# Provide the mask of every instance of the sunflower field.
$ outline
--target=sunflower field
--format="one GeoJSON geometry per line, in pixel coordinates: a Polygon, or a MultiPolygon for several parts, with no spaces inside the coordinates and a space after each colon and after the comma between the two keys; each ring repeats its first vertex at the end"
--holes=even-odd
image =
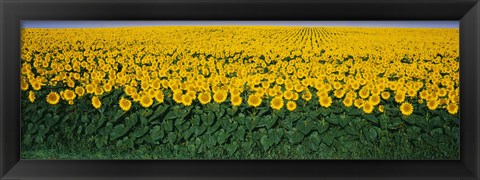
{"type": "Polygon", "coordinates": [[[375,28],[341,27],[231,26],[163,26],[157,27],[81,28],[21,28],[21,94],[22,114],[21,157],[27,159],[460,159],[459,141],[459,30],[452,28],[375,28]]]}

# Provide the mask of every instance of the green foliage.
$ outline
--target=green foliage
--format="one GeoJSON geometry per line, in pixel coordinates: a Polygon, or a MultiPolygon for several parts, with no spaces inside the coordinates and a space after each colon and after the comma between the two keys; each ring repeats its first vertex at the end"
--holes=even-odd
{"type": "Polygon", "coordinates": [[[185,107],[181,105],[155,104],[148,110],[134,105],[130,111],[124,112],[118,108],[115,101],[109,101],[107,96],[104,101],[103,110],[97,110],[80,103],[71,106],[66,104],[50,106],[40,101],[34,103],[22,102],[22,158],[35,159],[211,159],[459,159],[459,115],[452,116],[443,110],[428,111],[421,110],[409,116],[401,116],[398,109],[386,107],[385,113],[375,112],[371,114],[364,114],[361,110],[354,108],[336,107],[315,109],[306,102],[294,111],[283,109],[279,111],[268,108],[254,108],[224,106],[219,104],[195,105],[185,107]]]}

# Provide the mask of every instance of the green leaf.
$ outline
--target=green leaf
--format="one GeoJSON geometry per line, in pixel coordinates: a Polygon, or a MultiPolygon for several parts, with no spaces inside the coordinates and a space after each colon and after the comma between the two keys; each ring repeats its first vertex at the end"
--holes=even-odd
{"type": "Polygon", "coordinates": [[[126,127],[129,128],[133,127],[137,122],[137,120],[136,116],[129,116],[131,117],[126,117],[125,120],[126,127]]]}
{"type": "Polygon", "coordinates": [[[95,139],[95,143],[96,147],[100,149],[104,147],[107,144],[108,140],[108,136],[101,136],[96,138],[95,139]]]}
{"type": "Polygon", "coordinates": [[[238,107],[235,106],[227,109],[227,114],[231,116],[234,116],[237,111],[238,111],[238,107]]]}
{"type": "Polygon", "coordinates": [[[212,112],[208,112],[208,113],[203,115],[202,118],[203,123],[207,125],[208,126],[210,126],[214,124],[215,120],[215,116],[212,112]]]}
{"type": "Polygon", "coordinates": [[[244,126],[239,126],[236,131],[235,136],[235,138],[239,139],[237,140],[243,141],[245,138],[245,130],[244,126]]]}
{"type": "Polygon", "coordinates": [[[445,125],[445,121],[439,117],[438,116],[433,118],[430,120],[431,125],[435,128],[442,127],[445,125]]]}
{"type": "Polygon", "coordinates": [[[116,114],[115,115],[110,121],[111,122],[115,122],[122,117],[125,113],[123,110],[117,110],[116,114]]]}
{"type": "Polygon", "coordinates": [[[300,130],[304,135],[306,135],[311,132],[311,131],[313,127],[313,123],[309,120],[299,120],[301,121],[297,121],[297,123],[296,128],[300,130]]]}
{"type": "Polygon", "coordinates": [[[275,129],[274,131],[273,129],[271,133],[269,133],[269,136],[271,136],[274,144],[279,144],[284,134],[284,133],[283,129],[275,129]]]}
{"type": "Polygon", "coordinates": [[[173,130],[173,120],[167,120],[162,123],[162,124],[164,128],[164,130],[168,132],[172,132],[173,130]]]}
{"type": "Polygon", "coordinates": [[[174,125],[176,126],[180,126],[185,123],[186,119],[182,117],[180,117],[174,120],[174,125]]]}
{"type": "Polygon", "coordinates": [[[175,133],[168,133],[168,134],[166,138],[167,142],[170,144],[174,144],[177,139],[177,134],[175,133]]]}
{"type": "Polygon", "coordinates": [[[346,133],[347,133],[354,136],[358,136],[359,132],[359,130],[358,130],[352,126],[346,126],[345,129],[346,133]]]}
{"type": "Polygon", "coordinates": [[[320,145],[321,141],[321,140],[318,133],[317,132],[313,132],[309,137],[308,139],[313,143],[313,145],[317,146],[320,145]]]}
{"type": "Polygon", "coordinates": [[[247,117],[245,123],[246,126],[249,131],[252,131],[257,125],[258,124],[258,120],[256,118],[248,117],[247,117]]]}
{"type": "Polygon", "coordinates": [[[277,116],[272,116],[269,115],[265,116],[260,120],[262,125],[266,127],[268,129],[272,128],[275,123],[276,123],[278,118],[277,116]]]}
{"type": "Polygon", "coordinates": [[[348,115],[353,116],[359,116],[363,114],[363,111],[362,110],[357,108],[351,107],[352,108],[348,111],[347,112],[348,115]]]}
{"type": "Polygon", "coordinates": [[[382,129],[385,129],[383,130],[387,129],[388,125],[388,118],[384,115],[386,114],[382,114],[378,119],[380,125],[382,129]]]}
{"type": "Polygon", "coordinates": [[[218,119],[219,118],[223,117],[225,113],[225,109],[224,108],[220,108],[215,111],[215,115],[218,119]]]}
{"type": "Polygon", "coordinates": [[[238,143],[234,142],[230,144],[227,144],[226,147],[227,151],[230,157],[231,156],[237,151],[237,150],[239,146],[238,147],[238,143]]]}
{"type": "Polygon", "coordinates": [[[226,133],[231,133],[233,131],[238,127],[238,123],[235,121],[230,120],[230,119],[223,118],[220,120],[222,128],[226,130],[228,132],[226,133]]]}
{"type": "Polygon", "coordinates": [[[342,127],[344,127],[352,120],[348,117],[350,116],[344,115],[339,115],[338,118],[338,124],[342,127]]]}
{"type": "Polygon", "coordinates": [[[334,138],[334,137],[331,133],[327,133],[322,136],[323,141],[326,145],[331,146],[333,142],[334,138]]]}
{"type": "Polygon", "coordinates": [[[194,130],[192,129],[188,129],[184,131],[183,132],[183,137],[186,141],[187,140],[191,137],[194,132],[194,130]]]}
{"type": "Polygon", "coordinates": [[[263,107],[261,107],[256,109],[259,109],[259,112],[255,115],[259,117],[264,116],[262,115],[269,111],[269,108],[263,107]]]}
{"type": "Polygon", "coordinates": [[[212,134],[216,132],[221,126],[221,122],[218,121],[216,122],[211,126],[207,128],[207,134],[212,134]]]}
{"type": "Polygon", "coordinates": [[[421,129],[415,126],[409,126],[411,127],[407,127],[406,130],[406,134],[409,139],[417,139],[420,135],[421,129]]]}
{"type": "Polygon", "coordinates": [[[205,135],[205,141],[206,139],[205,144],[205,145],[209,147],[213,147],[217,142],[216,143],[216,138],[214,136],[210,135],[205,135]]]}
{"type": "Polygon", "coordinates": [[[163,119],[166,120],[172,119],[176,119],[183,116],[179,111],[181,111],[177,108],[174,108],[172,109],[167,113],[163,119]]]}
{"type": "Polygon", "coordinates": [[[124,135],[128,130],[129,129],[125,128],[123,124],[122,124],[115,126],[112,131],[111,136],[112,140],[114,140],[124,135]]]}
{"type": "Polygon", "coordinates": [[[266,151],[273,145],[273,141],[266,135],[264,135],[260,138],[260,142],[264,150],[266,151]]]}
{"type": "Polygon", "coordinates": [[[202,126],[198,126],[197,129],[196,127],[194,132],[196,136],[200,136],[201,135],[205,132],[206,132],[207,126],[203,126],[205,125],[202,126]]]}
{"type": "Polygon", "coordinates": [[[339,120],[337,119],[339,119],[338,115],[335,115],[333,114],[329,116],[324,119],[330,123],[337,125],[339,124],[339,120]]]}
{"type": "Polygon", "coordinates": [[[150,128],[147,126],[143,127],[145,128],[139,128],[141,127],[136,128],[136,129],[133,133],[133,137],[138,138],[146,134],[150,128]]]}
{"type": "Polygon", "coordinates": [[[193,126],[199,126],[202,120],[201,119],[199,115],[195,114],[194,116],[193,114],[193,120],[192,118],[193,124],[192,122],[193,126]]]}
{"type": "Polygon", "coordinates": [[[377,117],[376,118],[373,114],[369,114],[364,116],[366,120],[367,119],[369,121],[370,121],[376,124],[379,124],[379,121],[377,117]]]}
{"type": "Polygon", "coordinates": [[[149,119],[149,121],[151,121],[157,118],[163,114],[168,108],[168,106],[166,105],[159,105],[155,111],[154,111],[152,116],[149,119]]]}
{"type": "Polygon", "coordinates": [[[226,133],[223,129],[221,130],[219,130],[216,134],[218,144],[224,144],[228,137],[229,139],[230,135],[231,134],[226,133]]]}
{"type": "Polygon", "coordinates": [[[388,129],[397,129],[401,128],[401,127],[403,123],[403,121],[398,117],[394,117],[389,119],[391,121],[388,124],[388,129]]]}
{"type": "Polygon", "coordinates": [[[329,123],[325,121],[320,121],[322,122],[318,122],[317,129],[318,133],[321,134],[327,131],[329,127],[329,123]]]}
{"type": "Polygon", "coordinates": [[[322,106],[319,110],[320,114],[322,114],[322,116],[326,117],[330,114],[330,110],[327,108],[323,108],[322,106]]]}
{"type": "Polygon", "coordinates": [[[370,128],[367,134],[365,135],[367,135],[367,139],[372,142],[376,141],[377,139],[377,132],[374,128],[370,128]]]}
{"type": "Polygon", "coordinates": [[[291,144],[296,144],[302,141],[304,137],[304,135],[296,130],[295,128],[293,131],[289,131],[287,134],[288,139],[291,144]]]}
{"type": "Polygon", "coordinates": [[[153,111],[150,109],[144,109],[140,111],[140,115],[146,118],[150,116],[151,114],[152,116],[153,111]]]}
{"type": "Polygon", "coordinates": [[[151,142],[155,142],[161,140],[163,138],[164,134],[164,133],[161,127],[159,126],[155,126],[150,130],[149,134],[151,142]]]}

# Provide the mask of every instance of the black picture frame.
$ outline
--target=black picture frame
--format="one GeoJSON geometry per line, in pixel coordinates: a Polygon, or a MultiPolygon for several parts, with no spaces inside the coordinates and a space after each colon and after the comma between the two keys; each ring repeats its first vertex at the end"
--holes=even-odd
{"type": "Polygon", "coordinates": [[[119,0],[115,1],[101,0],[0,0],[0,7],[0,47],[0,179],[89,179],[93,178],[112,179],[149,179],[153,178],[198,179],[333,179],[439,179],[472,180],[480,178],[480,120],[479,116],[480,90],[480,4],[478,0],[289,0],[155,0],[119,0]],[[310,160],[270,160],[266,161],[252,160],[198,160],[194,161],[150,160],[76,160],[20,160],[20,152],[20,77],[20,20],[460,20],[460,50],[461,54],[460,75],[461,93],[460,97],[461,135],[461,160],[416,161],[310,160]]]}

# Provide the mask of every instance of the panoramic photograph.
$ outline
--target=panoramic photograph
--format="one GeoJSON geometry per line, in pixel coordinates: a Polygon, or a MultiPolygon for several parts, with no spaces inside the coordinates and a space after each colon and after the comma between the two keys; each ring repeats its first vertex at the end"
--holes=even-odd
{"type": "Polygon", "coordinates": [[[21,110],[21,158],[41,160],[98,160],[120,159],[158,160],[415,160],[460,160],[459,21],[43,21],[29,20],[21,22],[20,72],[21,110]]]}

